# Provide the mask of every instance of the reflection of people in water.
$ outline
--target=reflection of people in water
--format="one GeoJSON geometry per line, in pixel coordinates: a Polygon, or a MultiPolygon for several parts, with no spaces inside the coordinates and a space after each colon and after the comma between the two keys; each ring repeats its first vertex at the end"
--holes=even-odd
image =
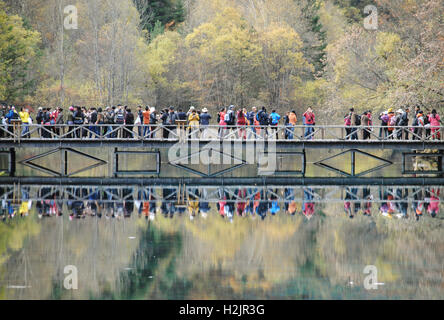
{"type": "Polygon", "coordinates": [[[86,217],[85,212],[84,213],[85,206],[84,201],[79,200],[86,196],[86,191],[84,188],[80,187],[73,187],[72,189],[70,188],[71,193],[73,196],[70,195],[70,199],[74,200],[73,201],[68,203],[68,209],[71,211],[70,216],[70,220],[77,219],[81,219],[86,217]]]}
{"type": "MultiPolygon", "coordinates": [[[[389,201],[382,201],[380,207],[380,214],[388,218],[392,218],[392,214],[391,216],[392,211],[390,207],[390,205],[389,201]]],[[[388,193],[386,188],[380,188],[379,192],[380,194],[380,199],[383,200],[392,200],[393,198],[393,196],[388,193]]]]}
{"type": "Polygon", "coordinates": [[[371,212],[373,199],[373,195],[372,195],[369,187],[364,187],[362,190],[362,198],[359,197],[360,189],[355,187],[351,188],[352,187],[346,187],[346,193],[344,205],[344,209],[348,217],[352,219],[357,215],[358,215],[361,208],[364,216],[371,216],[371,212]],[[362,207],[360,206],[362,201],[362,207]]]}
{"type": "Polygon", "coordinates": [[[397,188],[394,193],[396,196],[396,200],[399,200],[396,204],[396,208],[399,213],[396,216],[399,218],[408,218],[408,189],[406,188],[397,188]]]}
{"type": "Polygon", "coordinates": [[[174,188],[163,188],[162,193],[163,199],[161,207],[161,211],[165,218],[173,218],[173,217],[177,210],[176,208],[175,201],[176,203],[178,199],[177,190],[174,188]]]}
{"type": "Polygon", "coordinates": [[[255,202],[256,190],[252,191],[254,190],[249,188],[247,190],[249,196],[247,196],[247,200],[246,204],[245,211],[248,216],[249,214],[251,218],[254,219],[256,218],[255,211],[255,206],[254,208],[255,202]]]}
{"type": "Polygon", "coordinates": [[[133,188],[125,188],[122,190],[124,202],[123,210],[124,209],[123,215],[124,213],[124,218],[129,218],[131,217],[133,212],[134,212],[134,199],[133,192],[134,192],[133,188]]]}
{"type": "Polygon", "coordinates": [[[303,215],[309,219],[311,219],[314,214],[315,210],[315,204],[312,200],[314,199],[313,190],[312,188],[304,188],[304,199],[303,203],[302,208],[303,215]]]}
{"type": "Polygon", "coordinates": [[[271,201],[270,208],[270,212],[272,216],[276,215],[280,210],[280,207],[278,201],[278,197],[277,195],[278,191],[277,189],[273,192],[271,193],[270,198],[270,203],[271,201]]]}
{"type": "Polygon", "coordinates": [[[199,192],[196,187],[196,189],[193,189],[189,190],[188,195],[188,201],[187,206],[190,218],[190,220],[192,220],[198,216],[200,211],[199,199],[200,197],[199,192]]]}
{"type": "Polygon", "coordinates": [[[54,190],[53,187],[42,187],[38,193],[40,198],[44,199],[39,201],[36,204],[38,212],[38,216],[39,218],[55,216],[62,216],[61,210],[62,204],[57,200],[61,198],[58,190],[54,190]]]}
{"type": "Polygon", "coordinates": [[[369,187],[365,187],[364,189],[363,187],[363,197],[364,201],[363,208],[363,212],[364,216],[371,216],[371,212],[373,199],[373,195],[372,195],[369,187]]]}
{"type": "Polygon", "coordinates": [[[439,208],[440,200],[439,196],[440,194],[440,189],[431,188],[426,190],[426,196],[424,200],[427,205],[427,213],[429,213],[433,219],[434,218],[435,218],[439,212],[439,208]]]}
{"type": "Polygon", "coordinates": [[[266,197],[266,192],[263,188],[258,194],[259,194],[258,198],[256,194],[256,196],[255,199],[258,204],[257,203],[256,210],[256,214],[261,217],[262,221],[263,220],[266,218],[268,210],[269,210],[270,206],[269,202],[266,197]],[[257,197],[258,199],[260,201],[257,201],[257,197]]]}
{"type": "Polygon", "coordinates": [[[286,213],[291,215],[295,215],[297,210],[297,204],[295,200],[295,192],[294,188],[285,188],[284,192],[285,196],[285,209],[286,213]]]}
{"type": "Polygon", "coordinates": [[[236,197],[237,195],[236,206],[236,210],[237,216],[241,217],[245,217],[246,215],[246,209],[247,203],[246,199],[247,195],[247,191],[244,187],[243,189],[238,189],[235,191],[236,197]]]}
{"type": "Polygon", "coordinates": [[[149,219],[154,220],[155,216],[155,208],[156,204],[155,199],[152,188],[146,188],[148,189],[139,190],[138,195],[138,201],[135,202],[136,207],[138,207],[138,213],[139,217],[145,217],[145,219],[149,219]]]}
{"type": "Polygon", "coordinates": [[[198,191],[200,191],[200,196],[201,196],[199,204],[199,209],[203,218],[206,218],[208,214],[211,209],[210,205],[208,201],[208,193],[206,188],[202,188],[198,191]]]}
{"type": "Polygon", "coordinates": [[[117,190],[113,188],[108,188],[106,189],[105,190],[106,198],[107,202],[105,203],[104,214],[106,219],[116,218],[115,217],[115,204],[114,199],[118,198],[117,197],[117,190]]]}
{"type": "Polygon", "coordinates": [[[412,208],[415,213],[416,222],[417,221],[418,221],[421,216],[424,209],[424,200],[423,202],[424,197],[422,191],[424,190],[420,189],[413,189],[414,197],[413,195],[414,200],[412,203],[412,208]]]}
{"type": "Polygon", "coordinates": [[[98,188],[94,189],[91,189],[87,192],[89,192],[88,200],[86,203],[85,214],[91,216],[96,216],[100,218],[101,216],[101,211],[99,202],[100,198],[99,192],[98,188]],[[99,214],[100,211],[100,216],[99,214]]]}
{"type": "MultiPolygon", "coordinates": [[[[188,192],[186,200],[178,205],[179,196],[176,189],[169,187],[157,189],[152,187],[141,189],[135,195],[133,187],[107,187],[103,189],[99,187],[79,187],[44,186],[37,189],[36,209],[40,218],[62,215],[63,203],[66,199],[70,219],[82,219],[88,216],[100,218],[103,214],[107,218],[130,218],[135,207],[140,217],[147,219],[154,219],[157,211],[157,199],[162,197],[160,192],[157,197],[155,193],[161,191],[163,198],[161,210],[165,217],[171,218],[179,212],[188,212],[192,220],[198,216],[206,218],[211,208],[210,204],[217,201],[217,209],[221,217],[226,218],[233,223],[234,216],[266,219],[267,214],[275,215],[285,208],[286,214],[294,215],[300,211],[305,217],[310,218],[315,214],[314,191],[308,187],[303,190],[303,200],[301,210],[294,188],[269,189],[260,187],[255,188],[233,187],[208,188],[204,187],[187,188],[188,192]],[[282,204],[279,202],[281,197],[285,199],[282,204]],[[211,194],[209,190],[214,190],[216,194],[211,194]]],[[[439,214],[440,204],[440,188],[432,187],[414,188],[380,187],[379,197],[381,201],[379,208],[381,215],[390,218],[408,218],[409,210],[413,210],[416,220],[425,215],[435,217],[439,214]],[[412,209],[407,203],[412,200],[412,209]]],[[[25,187],[21,186],[18,198],[15,194],[13,200],[8,188],[0,188],[3,195],[0,210],[0,219],[4,220],[20,216],[24,217],[28,216],[32,205],[30,198],[32,187],[25,187]]],[[[347,186],[344,204],[344,209],[348,217],[353,218],[362,210],[364,216],[371,216],[373,197],[370,187],[357,188],[347,186]]]]}
{"type": "Polygon", "coordinates": [[[29,210],[30,210],[32,206],[32,202],[33,201],[29,200],[29,187],[22,187],[21,190],[22,201],[19,209],[19,213],[21,217],[25,217],[29,215],[29,210]]]}
{"type": "Polygon", "coordinates": [[[223,218],[227,217],[230,222],[233,222],[234,206],[235,206],[233,200],[230,196],[228,192],[223,188],[219,188],[218,190],[219,196],[219,200],[217,204],[217,208],[221,217],[223,218]]]}

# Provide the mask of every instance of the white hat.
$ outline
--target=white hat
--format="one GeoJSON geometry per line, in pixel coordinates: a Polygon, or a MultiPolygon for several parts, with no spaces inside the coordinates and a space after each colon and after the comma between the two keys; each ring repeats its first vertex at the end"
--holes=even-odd
{"type": "Polygon", "coordinates": [[[207,113],[208,111],[207,107],[206,109],[205,107],[202,111],[203,113],[207,113]]]}
{"type": "Polygon", "coordinates": [[[397,113],[403,113],[403,111],[404,110],[401,109],[397,110],[397,113]]]}
{"type": "Polygon", "coordinates": [[[195,110],[195,108],[196,107],[192,106],[190,107],[190,111],[195,110]]]}
{"type": "Polygon", "coordinates": [[[156,111],[155,107],[151,107],[150,112],[152,113],[156,111]]]}

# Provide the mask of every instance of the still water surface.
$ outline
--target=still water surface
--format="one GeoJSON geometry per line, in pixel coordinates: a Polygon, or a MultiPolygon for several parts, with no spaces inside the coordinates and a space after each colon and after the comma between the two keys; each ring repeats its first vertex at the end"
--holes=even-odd
{"type": "Polygon", "coordinates": [[[444,299],[444,254],[443,217],[440,211],[442,187],[290,187],[286,186],[248,187],[222,186],[217,188],[187,187],[183,199],[176,186],[156,187],[69,187],[53,186],[43,187],[21,186],[13,193],[8,194],[6,187],[1,187],[3,196],[0,227],[0,299],[395,299],[444,299]],[[365,290],[363,269],[368,265],[377,266],[378,290],[365,290]],[[78,290],[65,290],[64,285],[64,267],[74,265],[78,271],[78,290]]]}

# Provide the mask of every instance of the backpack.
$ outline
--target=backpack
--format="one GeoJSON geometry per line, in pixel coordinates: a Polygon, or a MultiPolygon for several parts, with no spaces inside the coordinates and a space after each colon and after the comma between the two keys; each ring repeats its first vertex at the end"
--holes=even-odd
{"type": "Polygon", "coordinates": [[[118,111],[116,114],[116,123],[119,124],[123,124],[124,122],[124,115],[123,111],[118,111]]]}
{"type": "Polygon", "coordinates": [[[229,125],[234,125],[234,120],[235,122],[234,115],[234,111],[231,110],[227,112],[225,116],[225,119],[224,119],[228,126],[229,125]]]}
{"type": "Polygon", "coordinates": [[[396,126],[396,118],[397,117],[393,116],[390,118],[390,122],[389,125],[392,126],[396,126]]]}
{"type": "Polygon", "coordinates": [[[19,114],[17,112],[13,112],[11,119],[12,120],[16,120],[20,119],[19,114]]]}
{"type": "Polygon", "coordinates": [[[357,115],[356,116],[356,126],[360,126],[361,124],[361,116],[357,115]]]}

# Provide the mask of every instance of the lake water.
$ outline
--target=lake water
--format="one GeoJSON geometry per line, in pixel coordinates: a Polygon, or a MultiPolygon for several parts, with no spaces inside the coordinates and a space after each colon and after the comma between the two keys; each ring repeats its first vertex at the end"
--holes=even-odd
{"type": "Polygon", "coordinates": [[[442,299],[444,295],[444,254],[443,217],[440,211],[442,187],[357,187],[223,186],[211,188],[197,186],[179,190],[177,186],[136,187],[18,186],[8,194],[8,188],[3,185],[0,231],[0,299],[385,299],[442,299]],[[64,273],[66,266],[75,266],[78,276],[78,290],[66,290],[64,282],[71,272],[64,273]],[[376,266],[377,289],[367,290],[364,285],[367,275],[363,272],[366,266],[376,266]]]}

